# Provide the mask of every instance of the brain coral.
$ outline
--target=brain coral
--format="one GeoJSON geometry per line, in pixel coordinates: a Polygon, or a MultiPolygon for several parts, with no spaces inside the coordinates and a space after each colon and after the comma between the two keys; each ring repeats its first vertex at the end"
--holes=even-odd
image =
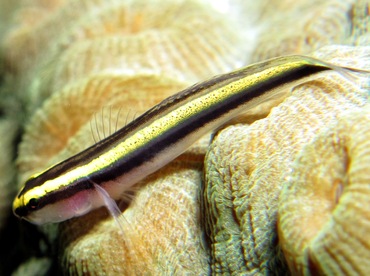
{"type": "MultiPolygon", "coordinates": [[[[45,267],[56,267],[64,273],[74,275],[135,274],[267,274],[314,274],[353,273],[367,274],[370,250],[366,237],[370,204],[366,193],[370,184],[366,172],[369,110],[367,92],[334,72],[295,88],[287,98],[250,110],[214,135],[203,138],[179,158],[138,184],[125,198],[122,207],[123,233],[104,208],[58,225],[41,227],[37,230],[47,238],[37,240],[40,254],[19,266],[16,273],[33,270],[36,274],[45,273],[45,267]],[[44,239],[50,246],[45,250],[44,239]]],[[[369,69],[369,4],[367,0],[293,1],[214,1],[202,0],[62,1],[20,1],[15,7],[3,0],[16,19],[0,27],[0,33],[8,29],[2,43],[2,56],[5,73],[1,106],[7,120],[16,121],[9,131],[6,124],[0,131],[9,133],[4,149],[16,142],[15,135],[19,122],[24,126],[17,154],[17,177],[18,188],[32,174],[76,153],[106,136],[164,98],[194,83],[252,62],[284,54],[304,53],[344,66],[369,69]],[[10,106],[5,98],[17,103],[10,106]]],[[[7,216],[15,186],[11,180],[14,164],[12,152],[4,152],[2,177],[6,202],[2,212],[7,216]]]]}

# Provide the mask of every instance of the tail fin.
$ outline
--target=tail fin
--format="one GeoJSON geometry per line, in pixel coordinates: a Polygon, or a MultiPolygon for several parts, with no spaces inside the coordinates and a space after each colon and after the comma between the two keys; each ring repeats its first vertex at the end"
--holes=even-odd
{"type": "Polygon", "coordinates": [[[349,81],[357,85],[361,89],[367,90],[370,95],[370,70],[362,69],[347,67],[343,67],[335,65],[329,64],[330,67],[334,70],[340,74],[349,81]]]}

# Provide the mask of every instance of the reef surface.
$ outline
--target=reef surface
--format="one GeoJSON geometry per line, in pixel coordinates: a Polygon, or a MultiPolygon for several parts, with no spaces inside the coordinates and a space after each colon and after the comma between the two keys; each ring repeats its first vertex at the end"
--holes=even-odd
{"type": "Polygon", "coordinates": [[[3,248],[1,273],[45,275],[55,272],[71,275],[144,275],[273,274],[368,274],[370,265],[370,246],[368,237],[370,221],[370,181],[368,172],[370,111],[368,101],[369,78],[363,77],[350,81],[336,72],[326,74],[286,92],[289,96],[248,111],[216,132],[201,139],[180,157],[139,183],[126,195],[121,217],[125,222],[123,233],[104,208],[65,222],[36,228],[25,222],[19,222],[11,215],[11,203],[17,191],[28,177],[84,149],[110,134],[168,96],[195,83],[254,62],[281,55],[306,54],[338,65],[370,70],[369,24],[369,2],[364,0],[298,1],[245,1],[145,0],[13,1],[1,0],[3,19],[0,26],[2,75],[0,132],[1,136],[0,185],[2,189],[0,209],[0,225],[3,248]]]}

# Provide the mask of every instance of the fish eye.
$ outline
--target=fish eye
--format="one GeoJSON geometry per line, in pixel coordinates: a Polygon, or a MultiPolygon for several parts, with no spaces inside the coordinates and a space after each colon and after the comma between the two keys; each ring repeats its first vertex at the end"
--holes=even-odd
{"type": "Polygon", "coordinates": [[[37,208],[39,204],[39,200],[35,198],[32,198],[28,201],[30,202],[26,205],[30,208],[29,209],[33,210],[37,208]]]}

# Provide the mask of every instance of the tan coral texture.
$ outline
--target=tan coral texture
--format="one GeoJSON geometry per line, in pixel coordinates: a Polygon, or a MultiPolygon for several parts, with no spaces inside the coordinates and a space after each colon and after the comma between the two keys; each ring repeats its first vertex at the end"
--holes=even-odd
{"type": "MultiPolygon", "coordinates": [[[[298,173],[292,164],[305,145],[312,142],[319,133],[326,133],[331,124],[336,124],[337,120],[355,108],[360,108],[367,103],[367,95],[363,93],[357,93],[358,87],[350,85],[334,75],[329,78],[319,79],[301,86],[293,91],[291,96],[271,112],[267,118],[260,120],[249,126],[234,126],[222,131],[213,142],[206,159],[206,174],[205,193],[206,201],[209,205],[206,218],[209,226],[209,234],[212,238],[213,270],[220,272],[240,270],[248,273],[267,272],[281,266],[284,258],[279,251],[278,239],[276,230],[278,201],[280,192],[285,182],[290,179],[292,173],[298,173]]],[[[289,214],[300,213],[298,206],[293,206],[296,201],[293,195],[291,209],[289,214]]],[[[326,159],[319,161],[321,167],[326,167],[326,159]]],[[[290,224],[298,224],[299,220],[294,220],[290,224]]],[[[294,244],[299,241],[293,239],[289,242],[294,244]]],[[[288,234],[285,239],[291,239],[288,234]]],[[[297,235],[301,234],[297,229],[297,235]]],[[[284,241],[280,244],[284,247],[284,241]]],[[[313,172],[309,169],[308,174],[313,172]]]]}
{"type": "MultiPolygon", "coordinates": [[[[204,137],[181,156],[137,185],[122,197],[119,225],[103,207],[84,216],[58,224],[34,228],[20,222],[21,233],[11,223],[7,232],[18,233],[4,247],[4,252],[16,252],[10,257],[4,254],[0,274],[21,273],[29,268],[42,274],[50,267],[49,273],[59,272],[69,275],[233,275],[273,274],[277,275],[366,274],[370,273],[369,224],[369,180],[367,176],[369,111],[368,104],[368,74],[343,75],[332,71],[287,92],[287,98],[255,108],[210,136],[204,137]]],[[[5,204],[0,219],[10,216],[10,205],[15,189],[20,188],[31,174],[39,172],[99,141],[173,93],[218,74],[229,72],[250,63],[281,55],[306,54],[343,66],[370,69],[369,48],[369,0],[296,1],[190,0],[54,0],[16,1],[0,0],[8,10],[0,27],[1,43],[1,66],[4,70],[3,87],[0,91],[0,106],[7,121],[16,121],[4,143],[3,174],[5,204]],[[17,180],[11,181],[14,164],[10,144],[17,142],[14,134],[20,121],[23,126],[17,153],[17,180]]]]}
{"type": "Polygon", "coordinates": [[[282,247],[291,270],[295,273],[305,274],[309,272],[336,275],[346,275],[354,273],[364,275],[368,273],[370,254],[370,241],[368,237],[370,221],[370,200],[368,194],[370,190],[370,178],[367,165],[369,161],[369,129],[370,111],[368,103],[364,108],[346,114],[324,132],[319,134],[312,142],[304,147],[292,165],[292,173],[286,183],[279,200],[279,233],[282,247]]]}

